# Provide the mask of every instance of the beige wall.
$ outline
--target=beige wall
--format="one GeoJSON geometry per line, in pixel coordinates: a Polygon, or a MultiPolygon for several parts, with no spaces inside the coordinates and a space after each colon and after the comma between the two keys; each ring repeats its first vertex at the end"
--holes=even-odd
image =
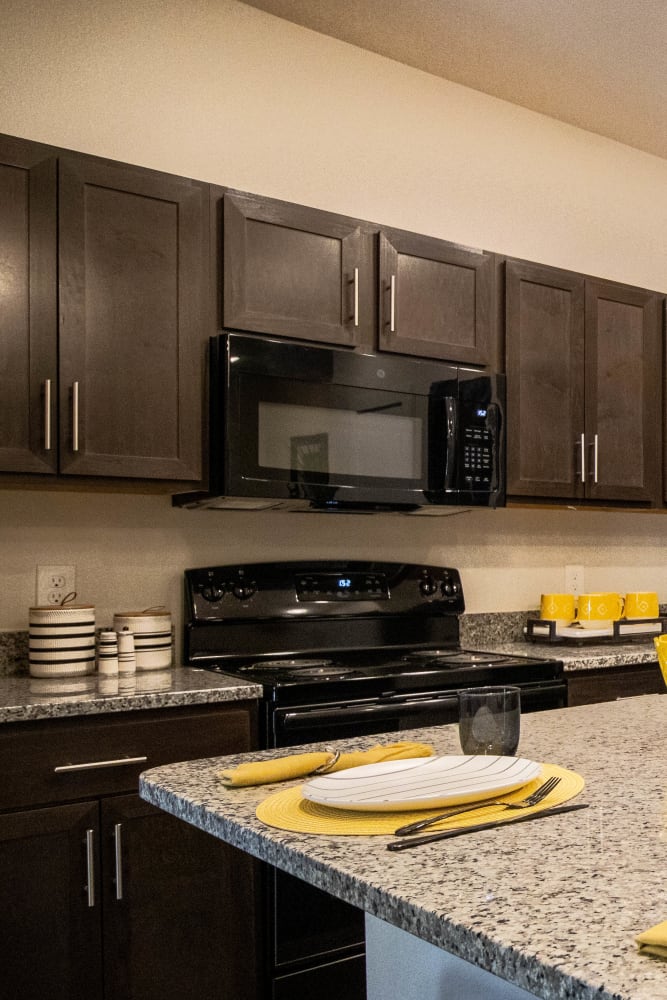
{"type": "MultiPolygon", "coordinates": [[[[345,213],[473,245],[659,289],[667,289],[667,162],[291,25],[232,0],[4,0],[0,72],[0,131],[345,213]]],[[[438,519],[178,511],[165,498],[5,491],[0,494],[0,553],[4,576],[0,607],[0,629],[25,628],[37,562],[77,564],[79,596],[97,603],[101,622],[114,612],[165,602],[179,613],[181,572],[186,566],[265,557],[356,555],[440,560],[461,567],[470,610],[513,610],[536,606],[541,589],[562,588],[565,563],[585,564],[587,588],[657,589],[667,602],[663,516],[649,514],[560,511],[479,511],[438,519]]]]}

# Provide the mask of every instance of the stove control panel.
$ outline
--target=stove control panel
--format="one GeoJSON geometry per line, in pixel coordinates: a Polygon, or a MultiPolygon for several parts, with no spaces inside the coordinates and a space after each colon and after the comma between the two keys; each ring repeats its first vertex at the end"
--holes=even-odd
{"type": "Polygon", "coordinates": [[[295,591],[298,602],[327,601],[384,600],[389,600],[389,591],[386,576],[383,574],[371,573],[345,572],[343,573],[322,573],[298,574],[295,578],[295,591]]]}
{"type": "Polygon", "coordinates": [[[241,564],[185,570],[185,621],[193,623],[275,618],[332,617],[339,615],[389,615],[432,614],[459,615],[465,610],[460,576],[456,569],[419,564],[360,561],[317,560],[319,561],[241,564]]]}

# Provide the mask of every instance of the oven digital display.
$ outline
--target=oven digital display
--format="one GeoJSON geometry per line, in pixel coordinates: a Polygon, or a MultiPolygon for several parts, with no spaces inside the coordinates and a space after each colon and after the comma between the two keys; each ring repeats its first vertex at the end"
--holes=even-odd
{"type": "Polygon", "coordinates": [[[370,573],[354,573],[347,575],[324,573],[299,575],[295,579],[295,589],[298,602],[328,602],[335,601],[384,600],[389,598],[388,586],[384,574],[370,573]]]}

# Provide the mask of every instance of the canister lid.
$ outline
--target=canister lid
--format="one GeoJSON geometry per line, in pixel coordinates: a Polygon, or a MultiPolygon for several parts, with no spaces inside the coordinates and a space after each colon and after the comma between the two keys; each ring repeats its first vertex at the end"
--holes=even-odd
{"type": "Polygon", "coordinates": [[[70,603],[63,605],[59,604],[43,606],[36,606],[28,608],[30,612],[36,611],[41,612],[67,612],[77,610],[95,610],[95,606],[88,604],[71,604],[70,603]]]}

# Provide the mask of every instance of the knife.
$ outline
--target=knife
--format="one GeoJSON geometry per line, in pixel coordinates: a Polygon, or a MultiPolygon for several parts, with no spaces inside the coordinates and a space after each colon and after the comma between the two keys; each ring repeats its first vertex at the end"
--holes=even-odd
{"type": "Polygon", "coordinates": [[[402,838],[387,845],[387,849],[393,851],[405,850],[417,846],[462,835],[516,823],[539,819],[564,813],[589,808],[587,803],[579,803],[553,807],[536,813],[518,816],[502,820],[498,820],[417,837],[402,838]]]}

